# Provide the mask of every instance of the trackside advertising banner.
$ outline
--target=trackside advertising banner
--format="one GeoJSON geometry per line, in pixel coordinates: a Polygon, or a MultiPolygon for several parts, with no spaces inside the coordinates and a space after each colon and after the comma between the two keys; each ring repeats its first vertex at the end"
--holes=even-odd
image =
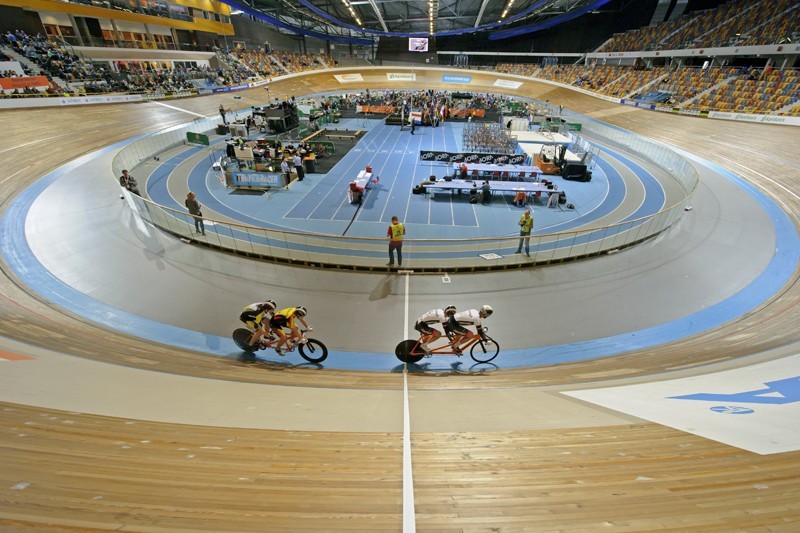
{"type": "Polygon", "coordinates": [[[466,75],[462,75],[442,74],[442,82],[447,83],[453,83],[470,84],[472,81],[472,76],[466,75]]]}
{"type": "Polygon", "coordinates": [[[388,81],[416,81],[416,73],[388,73],[386,74],[388,81]]]}
{"type": "Polygon", "coordinates": [[[461,163],[507,164],[512,165],[517,165],[524,164],[526,158],[526,154],[499,154],[479,153],[457,152],[433,151],[420,151],[419,158],[421,162],[440,163],[444,164],[461,163]]]}
{"type": "Polygon", "coordinates": [[[504,79],[498,79],[494,82],[493,86],[504,88],[514,89],[518,89],[522,84],[522,82],[518,82],[504,79]]]}
{"type": "Polygon", "coordinates": [[[723,112],[711,111],[707,113],[709,118],[747,122],[752,122],[776,124],[800,126],[800,117],[794,116],[763,115],[755,114],[747,114],[728,112],[723,112]]]}
{"type": "Polygon", "coordinates": [[[364,77],[359,73],[347,73],[349,74],[334,75],[334,78],[341,83],[356,82],[362,82],[364,77]]]}

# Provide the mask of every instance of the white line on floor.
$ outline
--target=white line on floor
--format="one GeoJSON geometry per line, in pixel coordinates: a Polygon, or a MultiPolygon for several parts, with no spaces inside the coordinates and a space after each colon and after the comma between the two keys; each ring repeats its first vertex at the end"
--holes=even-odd
{"type": "Polygon", "coordinates": [[[152,103],[166,107],[175,110],[190,114],[199,117],[206,118],[210,118],[210,117],[190,111],[174,106],[160,102],[156,101],[151,101],[152,103]]]}
{"type": "MultiPolygon", "coordinates": [[[[403,429],[403,533],[413,533],[416,531],[414,498],[413,473],[411,459],[410,430],[410,416],[407,378],[408,374],[407,363],[404,363],[404,370],[403,374],[404,384],[404,389],[403,396],[404,400],[403,429]]],[[[410,273],[405,273],[405,279],[404,316],[403,339],[408,338],[409,295],[410,273]]]]}
{"type": "Polygon", "coordinates": [[[11,175],[1,181],[0,180],[0,184],[4,183],[24,171],[31,167],[31,165],[29,165],[11,175]]]}
{"type": "MultiPolygon", "coordinates": [[[[52,140],[58,138],[66,136],[74,135],[74,132],[68,132],[48,137],[36,139],[36,140],[25,143],[1,150],[0,149],[0,154],[10,151],[19,149],[27,146],[52,140]]],[[[81,134],[95,133],[100,130],[93,130],[86,132],[81,132],[81,134]]]]}

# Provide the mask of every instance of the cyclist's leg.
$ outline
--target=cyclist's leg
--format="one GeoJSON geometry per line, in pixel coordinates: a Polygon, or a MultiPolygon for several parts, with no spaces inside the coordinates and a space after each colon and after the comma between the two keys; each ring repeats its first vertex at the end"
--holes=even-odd
{"type": "Polygon", "coordinates": [[[430,328],[432,333],[429,333],[424,341],[425,345],[428,346],[435,342],[442,337],[442,333],[438,329],[434,328],[430,328]]]}
{"type": "Polygon", "coordinates": [[[468,342],[474,335],[470,330],[460,325],[456,325],[458,326],[451,329],[455,336],[453,340],[450,344],[453,348],[453,349],[457,354],[461,354],[461,347],[468,342]]]}
{"type": "Polygon", "coordinates": [[[273,332],[277,335],[279,339],[277,343],[274,347],[276,351],[280,352],[282,348],[286,343],[287,339],[286,335],[283,331],[283,327],[286,323],[285,319],[282,319],[277,317],[273,317],[270,321],[270,326],[273,332]]]}
{"type": "Polygon", "coordinates": [[[462,336],[458,345],[459,349],[463,346],[469,343],[478,338],[478,334],[468,329],[467,328],[465,335],[462,336]]]}
{"type": "Polygon", "coordinates": [[[436,333],[436,330],[432,328],[427,324],[423,322],[417,322],[413,328],[420,333],[419,346],[425,353],[429,353],[430,349],[428,345],[431,341],[432,336],[436,333]]]}
{"type": "Polygon", "coordinates": [[[251,336],[248,340],[249,346],[254,346],[260,339],[263,333],[263,325],[256,323],[252,321],[246,321],[244,322],[252,332],[251,336]]]}
{"type": "Polygon", "coordinates": [[[295,325],[290,328],[289,342],[291,346],[293,346],[297,344],[301,337],[301,334],[298,327],[295,325]]]}
{"type": "Polygon", "coordinates": [[[444,325],[444,329],[449,339],[448,346],[455,348],[461,336],[461,330],[464,330],[452,316],[448,320],[444,325]]]}

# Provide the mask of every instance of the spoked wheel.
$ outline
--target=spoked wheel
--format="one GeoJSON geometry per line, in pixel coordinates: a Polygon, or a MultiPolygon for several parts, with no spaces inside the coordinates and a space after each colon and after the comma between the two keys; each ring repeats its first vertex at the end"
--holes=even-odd
{"type": "Polygon", "coordinates": [[[250,346],[248,343],[251,336],[253,332],[247,329],[243,328],[239,328],[233,332],[232,337],[234,341],[238,347],[246,352],[251,353],[258,349],[258,345],[254,346],[250,346]]]}
{"type": "Polygon", "coordinates": [[[417,344],[417,341],[412,339],[408,339],[400,342],[395,349],[395,356],[401,361],[405,363],[416,363],[425,357],[423,353],[418,354],[413,352],[417,344]]]}
{"type": "Polygon", "coordinates": [[[493,360],[498,355],[500,350],[499,346],[492,338],[485,336],[484,338],[472,346],[470,352],[471,357],[476,361],[480,363],[486,363],[493,360]]]}
{"type": "Polygon", "coordinates": [[[313,363],[318,363],[324,361],[328,355],[328,349],[320,340],[308,338],[306,343],[298,345],[298,350],[301,356],[306,360],[313,363]]]}

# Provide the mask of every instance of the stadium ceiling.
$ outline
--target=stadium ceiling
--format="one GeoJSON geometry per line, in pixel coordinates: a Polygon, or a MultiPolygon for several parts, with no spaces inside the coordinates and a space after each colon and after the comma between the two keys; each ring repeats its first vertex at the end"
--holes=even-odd
{"type": "Polygon", "coordinates": [[[316,36],[320,34],[336,36],[343,40],[349,38],[368,39],[383,36],[439,36],[465,34],[481,31],[506,30],[495,34],[500,35],[510,31],[509,37],[547,28],[601,8],[612,0],[221,0],[231,6],[234,13],[238,10],[269,22],[277,19],[279,27],[290,32],[316,36]]]}

